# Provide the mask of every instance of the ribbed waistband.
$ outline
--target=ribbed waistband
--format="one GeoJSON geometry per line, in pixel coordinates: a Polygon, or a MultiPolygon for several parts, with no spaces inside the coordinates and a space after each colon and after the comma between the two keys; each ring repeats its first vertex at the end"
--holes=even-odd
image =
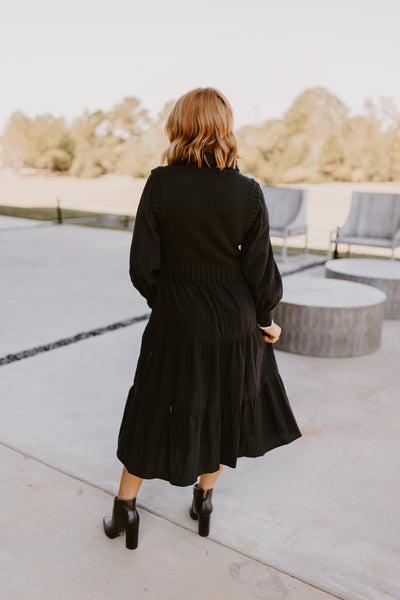
{"type": "Polygon", "coordinates": [[[182,263],[177,263],[165,262],[162,267],[159,275],[171,280],[184,283],[217,283],[237,280],[243,277],[241,267],[239,262],[208,264],[182,263]]]}

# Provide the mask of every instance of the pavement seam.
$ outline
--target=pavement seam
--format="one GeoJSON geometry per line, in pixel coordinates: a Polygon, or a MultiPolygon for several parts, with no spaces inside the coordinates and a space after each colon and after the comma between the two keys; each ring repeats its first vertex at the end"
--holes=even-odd
{"type": "MultiPolygon", "coordinates": [[[[323,588],[287,571],[268,563],[257,557],[244,551],[220,541],[208,535],[207,540],[231,551],[241,555],[271,569],[290,577],[324,593],[331,597],[340,600],[350,600],[338,595],[333,592],[323,588]]],[[[116,494],[90,481],[64,470],[49,463],[42,459],[26,453],[25,451],[0,440],[0,445],[29,459],[39,463],[53,470],[74,480],[79,481],[97,490],[101,491],[114,497],[116,494]]],[[[139,503],[136,503],[137,507],[174,525],[196,534],[191,528],[139,503]]]]}
{"type": "MultiPolygon", "coordinates": [[[[109,324],[109,325],[78,333],[70,337],[64,338],[38,346],[0,357],[0,366],[2,366],[21,360],[46,352],[81,341],[90,337],[101,335],[120,328],[129,326],[136,323],[149,318],[151,313],[133,317],[127,319],[109,324]]],[[[313,263],[309,265],[303,265],[289,272],[282,274],[282,278],[320,265],[326,263],[326,258],[322,261],[313,263]]]]}
{"type": "Polygon", "coordinates": [[[282,273],[282,277],[289,275],[295,274],[309,269],[312,268],[323,265],[329,260],[326,256],[325,258],[307,265],[304,265],[297,267],[291,271],[288,271],[284,273],[282,273]]]}
{"type": "Polygon", "coordinates": [[[120,328],[129,326],[138,322],[149,318],[150,314],[144,314],[144,315],[133,317],[120,321],[112,323],[106,326],[97,328],[87,331],[81,332],[69,337],[21,351],[16,353],[12,353],[0,358],[0,366],[12,363],[41,353],[50,351],[94,336],[101,335],[120,328]]]}

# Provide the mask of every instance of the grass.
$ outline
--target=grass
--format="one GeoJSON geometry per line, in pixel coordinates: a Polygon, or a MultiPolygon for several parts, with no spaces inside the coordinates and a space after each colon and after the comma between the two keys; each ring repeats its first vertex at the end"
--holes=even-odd
{"type": "MultiPolygon", "coordinates": [[[[66,223],[71,222],[78,225],[111,229],[121,229],[125,230],[132,227],[134,221],[134,217],[126,215],[117,215],[106,213],[89,211],[85,211],[74,209],[62,208],[61,214],[63,219],[66,223]]],[[[0,205],[0,215],[14,217],[45,221],[58,221],[58,215],[57,208],[49,207],[20,207],[0,205]]]]}
{"type": "MultiPolygon", "coordinates": [[[[57,208],[49,207],[20,207],[0,205],[0,215],[14,217],[24,218],[49,221],[58,219],[57,208]]],[[[62,208],[62,216],[67,219],[74,218],[78,218],[101,217],[106,213],[84,211],[73,209],[62,208]]]]}

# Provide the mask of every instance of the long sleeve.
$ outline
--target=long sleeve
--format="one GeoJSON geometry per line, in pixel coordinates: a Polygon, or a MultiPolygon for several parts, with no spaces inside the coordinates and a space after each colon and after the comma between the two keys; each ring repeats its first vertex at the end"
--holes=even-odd
{"type": "Polygon", "coordinates": [[[253,187],[251,191],[250,215],[252,223],[241,244],[241,250],[242,270],[252,292],[256,310],[257,323],[264,327],[272,323],[272,311],[282,298],[283,292],[282,278],[274,258],[270,237],[269,216],[263,192],[259,184],[253,179],[253,187]]]}
{"type": "Polygon", "coordinates": [[[159,235],[157,219],[154,209],[154,202],[158,195],[157,177],[153,170],[147,180],[140,199],[135,219],[130,250],[129,271],[130,277],[134,286],[147,301],[148,306],[152,308],[156,292],[159,272],[161,268],[161,243],[159,235]]]}
{"type": "Polygon", "coordinates": [[[262,329],[264,329],[272,326],[274,323],[273,319],[271,319],[271,323],[270,323],[267,325],[262,325],[258,324],[258,326],[262,329]]]}

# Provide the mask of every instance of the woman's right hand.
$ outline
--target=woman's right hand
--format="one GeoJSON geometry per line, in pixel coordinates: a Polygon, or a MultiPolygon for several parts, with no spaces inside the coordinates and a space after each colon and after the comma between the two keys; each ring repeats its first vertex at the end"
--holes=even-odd
{"type": "Polygon", "coordinates": [[[261,328],[263,332],[267,335],[263,335],[263,339],[268,343],[274,343],[278,340],[281,333],[281,328],[275,323],[274,323],[268,327],[264,328],[261,328]]]}

